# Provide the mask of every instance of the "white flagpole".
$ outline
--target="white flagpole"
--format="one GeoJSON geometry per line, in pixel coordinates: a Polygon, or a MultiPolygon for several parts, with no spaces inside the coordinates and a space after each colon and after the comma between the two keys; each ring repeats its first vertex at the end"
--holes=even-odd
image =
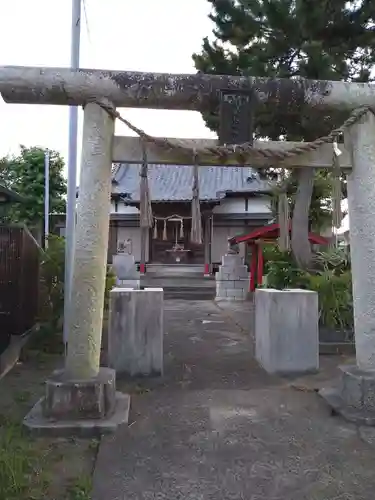
{"type": "MultiPolygon", "coordinates": [[[[67,196],[66,219],[66,229],[65,236],[66,240],[65,259],[65,276],[64,299],[64,343],[67,344],[70,308],[69,306],[73,274],[74,258],[74,240],[76,212],[77,161],[77,145],[78,123],[78,108],[72,105],[69,109],[69,145],[68,168],[68,183],[67,196]]],[[[81,0],[72,0],[71,50],[71,69],[79,69],[80,49],[81,9],[81,0]]]]}

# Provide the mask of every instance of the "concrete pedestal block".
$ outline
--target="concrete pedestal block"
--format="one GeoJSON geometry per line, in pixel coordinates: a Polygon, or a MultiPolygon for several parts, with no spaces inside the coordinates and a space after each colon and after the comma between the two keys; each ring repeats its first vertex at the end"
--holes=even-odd
{"type": "Polygon", "coordinates": [[[113,256],[112,267],[116,275],[117,281],[117,286],[122,286],[130,288],[138,288],[140,281],[140,274],[137,269],[134,256],[125,254],[117,254],[113,256]]]}
{"type": "Polygon", "coordinates": [[[297,374],[314,372],[319,369],[318,296],[316,292],[299,289],[290,290],[258,289],[255,292],[255,325],[256,347],[256,359],[268,373],[289,374],[297,374]]]}
{"type": "Polygon", "coordinates": [[[119,287],[135,289],[139,289],[140,287],[140,279],[136,280],[137,279],[117,279],[116,282],[116,286],[119,287]]]}
{"type": "Polygon", "coordinates": [[[24,423],[30,430],[49,435],[69,435],[90,436],[112,432],[121,424],[128,422],[130,399],[128,395],[116,392],[116,384],[115,371],[108,368],[101,368],[97,376],[87,380],[69,379],[64,371],[56,371],[46,382],[45,395],[25,418],[24,423]]]}
{"type": "Polygon", "coordinates": [[[110,292],[110,308],[108,342],[108,364],[118,373],[133,376],[163,375],[163,288],[147,288],[143,290],[116,288],[110,292]]]}
{"type": "Polygon", "coordinates": [[[320,390],[320,395],[325,399],[335,412],[341,415],[348,420],[363,425],[375,426],[375,372],[367,371],[362,370],[355,365],[345,365],[340,367],[341,371],[341,376],[340,383],[336,386],[332,388],[325,388],[320,390]]]}

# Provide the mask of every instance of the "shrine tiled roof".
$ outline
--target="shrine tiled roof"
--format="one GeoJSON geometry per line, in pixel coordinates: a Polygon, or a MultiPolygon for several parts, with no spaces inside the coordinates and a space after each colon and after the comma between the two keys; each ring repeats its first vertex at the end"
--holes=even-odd
{"type": "MultiPolygon", "coordinates": [[[[272,188],[270,183],[261,179],[255,169],[230,166],[221,166],[217,167],[199,167],[199,187],[200,199],[206,201],[213,201],[222,199],[229,193],[269,193],[272,188]]],[[[155,202],[172,201],[188,201],[192,200],[193,166],[159,165],[149,164],[148,169],[148,176],[151,199],[155,202]]],[[[139,185],[140,177],[140,165],[123,163],[114,165],[112,180],[112,194],[117,194],[136,202],[139,201],[140,195],[139,185]]]]}

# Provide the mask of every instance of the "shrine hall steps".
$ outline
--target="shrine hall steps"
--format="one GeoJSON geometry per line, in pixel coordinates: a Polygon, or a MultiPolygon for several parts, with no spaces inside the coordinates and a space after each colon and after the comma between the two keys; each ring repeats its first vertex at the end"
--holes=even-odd
{"type": "Polygon", "coordinates": [[[141,286],[154,287],[162,287],[164,290],[164,296],[166,300],[213,300],[215,297],[215,280],[212,276],[208,278],[203,276],[204,271],[204,267],[199,265],[161,265],[151,264],[147,266],[146,275],[141,278],[141,286]]]}

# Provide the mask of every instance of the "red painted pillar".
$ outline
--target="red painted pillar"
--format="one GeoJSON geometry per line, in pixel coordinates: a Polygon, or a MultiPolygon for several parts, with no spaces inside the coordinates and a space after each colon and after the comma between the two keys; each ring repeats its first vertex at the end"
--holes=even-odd
{"type": "Polygon", "coordinates": [[[211,273],[211,237],[211,220],[208,216],[204,220],[204,275],[205,277],[209,277],[211,273]]]}
{"type": "Polygon", "coordinates": [[[144,227],[140,227],[141,241],[141,248],[140,269],[140,274],[145,274],[146,270],[146,245],[148,240],[147,239],[147,234],[148,228],[144,227]]]}
{"type": "Polygon", "coordinates": [[[250,287],[249,291],[254,293],[255,287],[255,279],[257,267],[257,251],[256,246],[255,244],[251,244],[251,256],[250,277],[250,287]]]}
{"type": "Polygon", "coordinates": [[[264,264],[263,253],[263,248],[261,243],[258,243],[257,261],[257,285],[262,285],[263,277],[263,268],[264,264]]]}

